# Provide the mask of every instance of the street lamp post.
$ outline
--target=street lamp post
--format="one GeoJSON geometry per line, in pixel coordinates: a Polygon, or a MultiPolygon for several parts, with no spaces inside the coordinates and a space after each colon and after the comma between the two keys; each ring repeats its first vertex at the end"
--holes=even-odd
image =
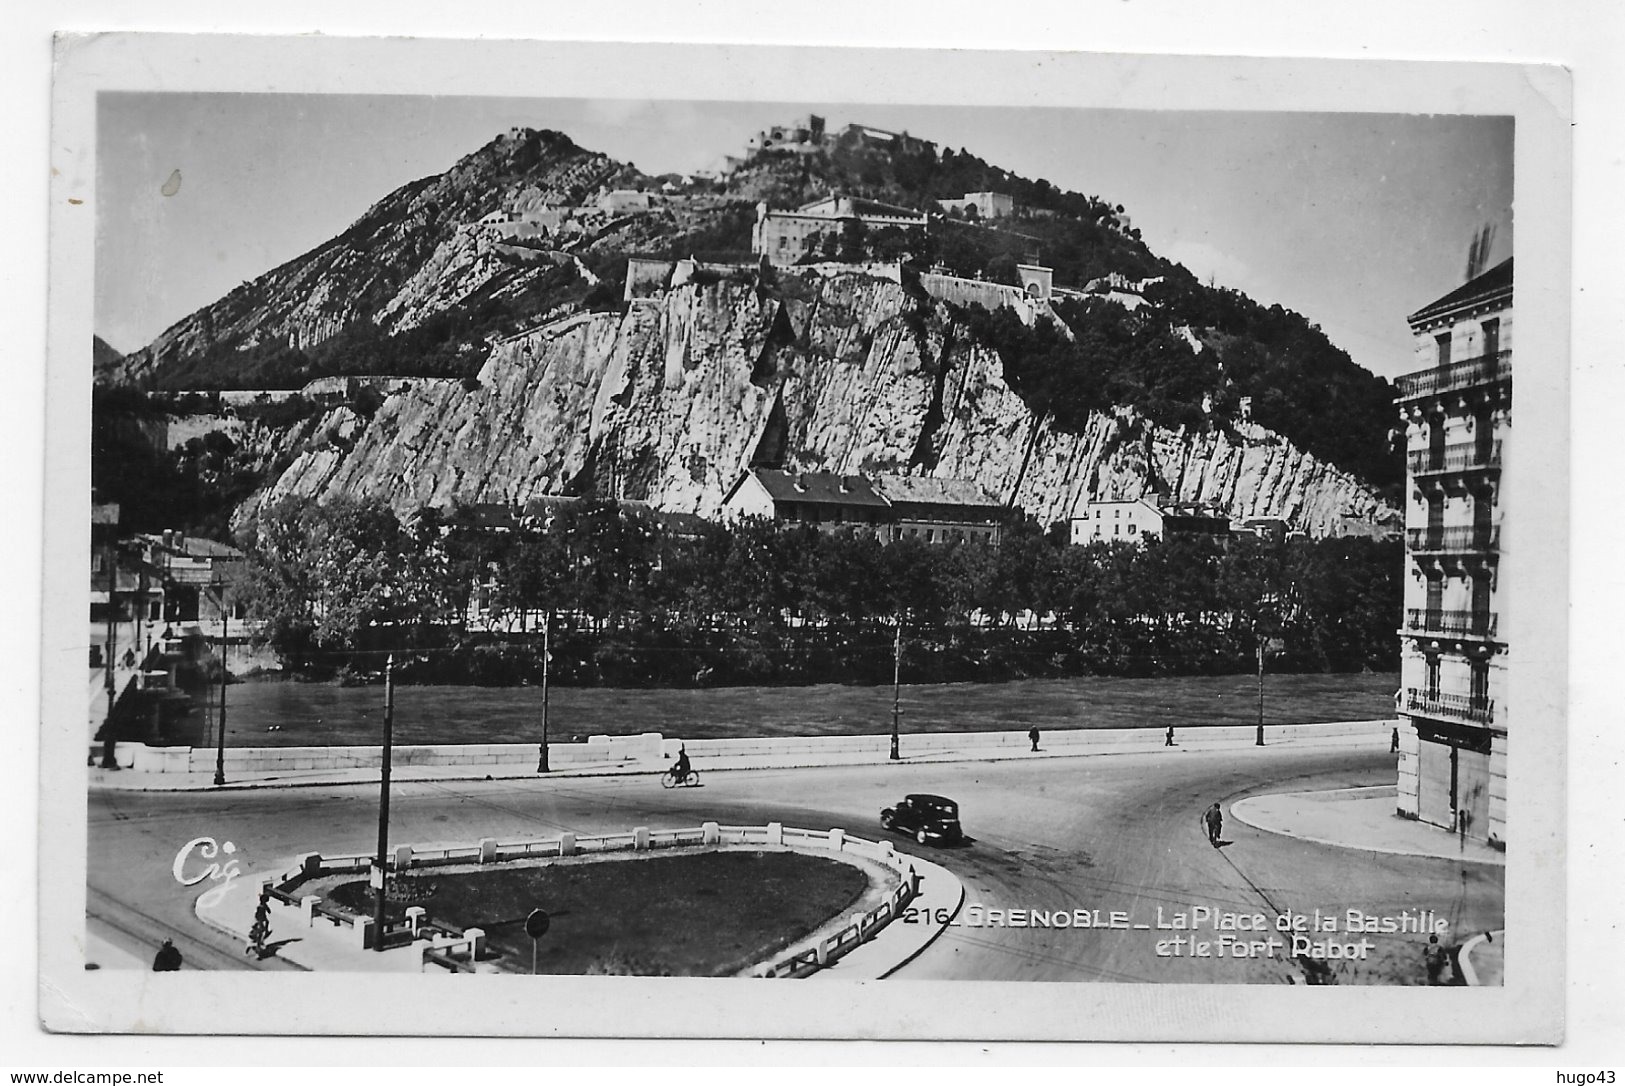
{"type": "Polygon", "coordinates": [[[548,726],[549,692],[550,634],[552,610],[548,609],[544,614],[544,621],[542,643],[542,684],[541,735],[537,773],[550,772],[548,726]]]}
{"type": "Polygon", "coordinates": [[[378,837],[373,876],[375,894],[374,917],[374,949],[381,952],[385,947],[383,937],[385,918],[386,878],[385,864],[388,838],[390,777],[391,771],[393,710],[393,654],[386,657],[385,686],[385,702],[378,837]]]}
{"type": "Polygon", "coordinates": [[[213,782],[216,787],[223,786],[226,782],[224,772],[224,758],[226,723],[226,689],[229,672],[227,666],[227,654],[229,650],[229,612],[226,607],[223,587],[219,594],[220,608],[222,616],[222,632],[220,646],[221,667],[222,671],[221,680],[220,701],[216,742],[216,764],[213,782]]]}
{"type": "Polygon", "coordinates": [[[1257,646],[1257,725],[1255,746],[1265,746],[1264,734],[1263,699],[1263,679],[1265,648],[1264,640],[1260,639],[1257,646]]]}
{"type": "Polygon", "coordinates": [[[900,676],[902,621],[901,615],[897,617],[894,644],[894,665],[893,702],[891,718],[890,750],[889,760],[900,760],[899,745],[899,734],[900,718],[902,711],[900,707],[900,676]]]}

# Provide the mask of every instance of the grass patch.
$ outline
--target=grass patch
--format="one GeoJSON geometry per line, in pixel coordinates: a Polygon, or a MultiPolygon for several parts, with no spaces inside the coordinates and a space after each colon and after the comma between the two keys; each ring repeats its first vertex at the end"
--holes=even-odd
{"type": "MultiPolygon", "coordinates": [[[[542,907],[552,916],[551,928],[538,944],[537,971],[552,974],[674,976],[729,976],[751,966],[806,935],[859,900],[870,885],[865,871],[851,864],[793,852],[753,852],[729,850],[611,861],[601,860],[449,873],[425,872],[390,880],[385,913],[399,919],[409,904],[424,905],[430,917],[465,928],[480,927],[508,970],[529,971],[532,947],[522,925],[531,910],[542,907]]],[[[371,916],[373,892],[364,880],[339,883],[328,895],[334,904],[371,916]]]]}

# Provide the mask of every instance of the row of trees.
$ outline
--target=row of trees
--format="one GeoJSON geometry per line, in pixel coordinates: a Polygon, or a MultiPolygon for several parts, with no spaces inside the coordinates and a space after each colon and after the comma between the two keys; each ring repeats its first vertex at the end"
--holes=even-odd
{"type": "Polygon", "coordinates": [[[249,571],[242,589],[271,642],[296,669],[332,670],[358,651],[392,648],[419,653],[421,677],[513,682],[533,678],[540,662],[529,639],[542,612],[555,615],[555,679],[586,683],[880,681],[889,676],[892,631],[902,622],[916,678],[995,679],[1021,675],[1215,673],[1247,669],[1260,638],[1283,640],[1282,667],[1297,670],[1389,669],[1394,663],[1400,594],[1398,545],[1350,539],[1271,544],[1248,537],[1066,545],[1063,529],[1044,532],[1029,520],[1008,525],[1002,545],[930,545],[908,538],[885,546],[861,531],[826,533],[759,522],[674,535],[654,519],[588,500],[558,511],[548,526],[491,531],[465,510],[400,519],[379,502],[337,501],[321,506],[288,502],[269,509],[248,543],[249,571]],[[464,623],[474,598],[487,608],[488,623],[464,623]]]}

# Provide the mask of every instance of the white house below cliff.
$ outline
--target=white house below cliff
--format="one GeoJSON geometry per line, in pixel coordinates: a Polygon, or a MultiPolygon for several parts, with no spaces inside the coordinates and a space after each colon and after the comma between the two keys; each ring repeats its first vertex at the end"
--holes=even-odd
{"type": "Polygon", "coordinates": [[[1088,502],[1082,516],[1070,518],[1070,542],[1079,545],[1097,542],[1143,542],[1147,536],[1204,535],[1221,537],[1230,534],[1229,520],[1220,510],[1193,503],[1161,504],[1154,497],[1129,500],[1088,502]]]}

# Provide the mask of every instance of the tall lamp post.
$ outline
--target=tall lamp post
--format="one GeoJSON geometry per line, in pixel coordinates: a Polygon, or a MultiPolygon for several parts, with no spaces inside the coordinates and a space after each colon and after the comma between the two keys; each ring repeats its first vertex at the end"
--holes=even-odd
{"type": "Polygon", "coordinates": [[[1264,723],[1263,678],[1265,651],[1265,642],[1261,637],[1257,644],[1257,724],[1255,745],[1264,747],[1264,723]]]}
{"type": "Polygon", "coordinates": [[[384,948],[383,936],[385,919],[386,887],[385,863],[388,838],[390,777],[391,771],[393,709],[393,654],[386,657],[385,686],[385,706],[381,771],[381,786],[377,848],[372,879],[376,896],[374,910],[374,949],[381,952],[384,948]]]}
{"type": "Polygon", "coordinates": [[[213,783],[216,787],[222,786],[226,783],[224,771],[224,759],[226,724],[226,689],[230,671],[227,666],[227,655],[229,651],[229,610],[227,606],[224,585],[218,587],[218,597],[222,619],[222,631],[220,645],[221,669],[221,680],[220,699],[216,745],[216,764],[213,783]]]}
{"type": "Polygon", "coordinates": [[[900,613],[897,618],[894,642],[894,664],[893,703],[891,717],[890,752],[889,759],[894,761],[900,760],[899,745],[899,728],[902,711],[900,707],[900,678],[902,619],[900,613]]]}
{"type": "Polygon", "coordinates": [[[550,771],[548,725],[549,694],[550,634],[550,629],[553,612],[549,608],[544,614],[544,621],[542,643],[542,684],[541,735],[537,773],[545,773],[550,771]]]}

